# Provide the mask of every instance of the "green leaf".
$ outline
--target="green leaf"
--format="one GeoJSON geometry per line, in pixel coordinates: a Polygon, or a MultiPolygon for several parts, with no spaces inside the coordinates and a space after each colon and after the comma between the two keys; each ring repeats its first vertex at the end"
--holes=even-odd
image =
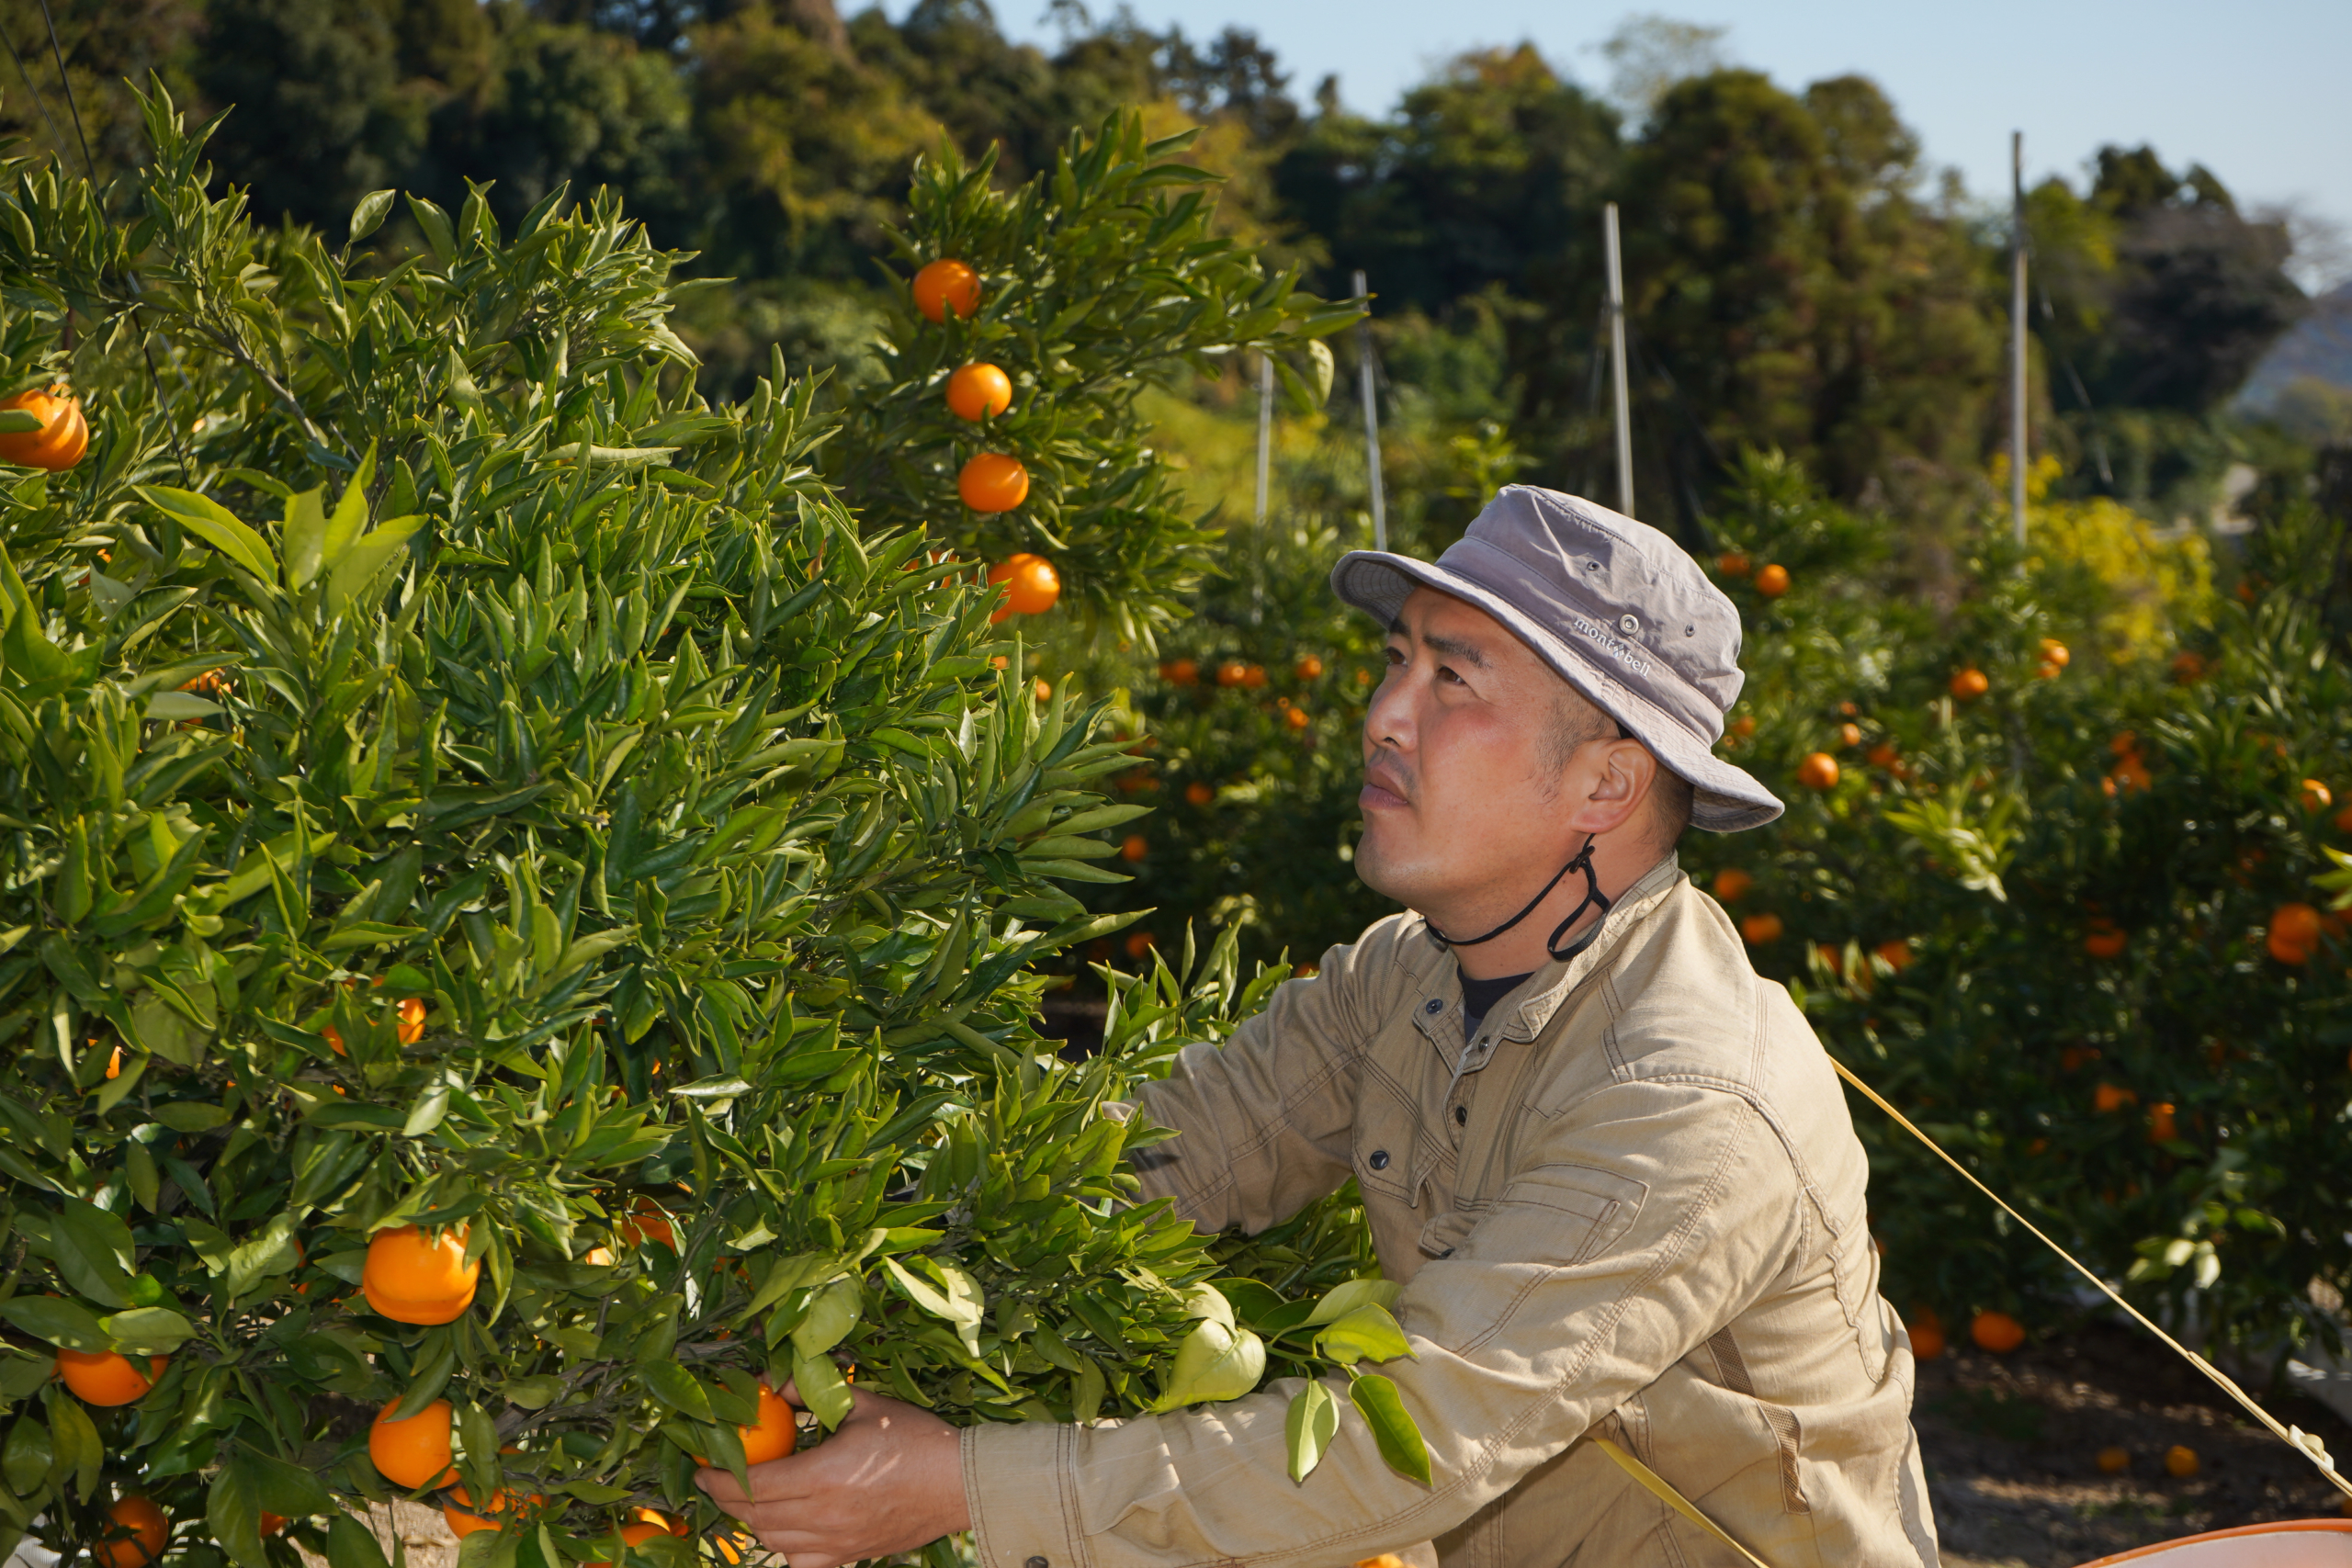
{"type": "Polygon", "coordinates": [[[130,1228],[119,1216],[81,1200],[67,1197],[51,1226],[50,1253],[66,1284],[79,1294],[106,1307],[121,1308],[134,1306],[130,1273],[135,1253],[130,1228]]]}
{"type": "Polygon", "coordinates": [[[30,1497],[49,1476],[56,1455],[48,1426],[31,1415],[25,1415],[12,1426],[4,1447],[0,1447],[0,1476],[5,1478],[12,1494],[19,1497],[30,1497]]]}
{"type": "Polygon", "coordinates": [[[380,1543],[373,1532],[350,1515],[338,1509],[334,1511],[327,1529],[326,1558],[332,1568],[390,1568],[380,1543]]]}
{"type": "Polygon", "coordinates": [[[291,1213],[280,1213],[258,1234],[232,1247],[228,1257],[225,1269],[227,1292],[231,1300],[243,1296],[267,1277],[292,1273],[300,1267],[300,1256],[295,1244],[296,1218],[291,1213]]]}
{"type": "Polygon", "coordinates": [[[978,1356],[977,1333],[984,1314],[984,1302],[978,1283],[959,1268],[928,1257],[916,1259],[917,1266],[928,1269],[939,1280],[941,1288],[935,1289],[893,1258],[882,1258],[885,1268],[918,1307],[954,1325],[970,1354],[978,1356]]]}
{"type": "Polygon", "coordinates": [[[225,711],[220,705],[190,693],[173,690],[157,692],[149,698],[145,715],[153,722],[172,722],[207,718],[225,711]]]}
{"type": "Polygon", "coordinates": [[[1393,1470],[1427,1486],[1431,1481],[1431,1469],[1426,1443],[1391,1380],[1377,1374],[1365,1374],[1355,1378],[1351,1388],[1351,1397],[1369,1424],[1382,1457],[1393,1470]]]}
{"type": "Polygon", "coordinates": [[[153,1112],[156,1120],[175,1131],[186,1134],[198,1134],[220,1127],[229,1121],[228,1113],[221,1106],[199,1101],[173,1101],[155,1107],[153,1112]]]}
{"type": "Polygon", "coordinates": [[[359,594],[368,589],[379,572],[429,520],[420,515],[388,520],[345,551],[330,569],[327,602],[330,613],[339,616],[349,613],[359,594]]]}
{"type": "Polygon", "coordinates": [[[112,1342],[96,1317],[78,1303],[62,1297],[17,1297],[0,1303],[0,1316],[30,1335],[52,1344],[93,1353],[112,1349],[112,1342]]]}
{"type": "Polygon", "coordinates": [[[0,409],[0,434],[35,434],[46,427],[40,416],[26,409],[0,409]]]}
{"type": "Polygon", "coordinates": [[[259,1479],[256,1468],[246,1461],[253,1452],[240,1442],[225,1444],[221,1465],[206,1495],[206,1518],[217,1540],[232,1560],[252,1568],[267,1568],[259,1531],[259,1479]]]}
{"type": "Polygon", "coordinates": [[[86,1500],[96,1493],[105,1458],[105,1447],[91,1417],[77,1400],[59,1387],[49,1401],[49,1421],[59,1468],[74,1476],[75,1490],[86,1500]]]}
{"type": "Polygon", "coordinates": [[[820,1417],[828,1430],[835,1429],[854,1405],[853,1396],[839,1371],[828,1356],[810,1357],[796,1354],[793,1360],[793,1379],[803,1404],[820,1417]]]}
{"type": "Polygon", "coordinates": [[[853,1330],[863,1315],[864,1291],[861,1281],[853,1276],[834,1280],[817,1292],[800,1323],[792,1332],[792,1339],[798,1355],[810,1358],[820,1357],[839,1344],[853,1330]]]}
{"type": "Polygon", "coordinates": [[[180,1313],[164,1307],[141,1306],[99,1319],[101,1325],[117,1348],[130,1355],[170,1355],[196,1333],[193,1324],[180,1313]]]}
{"type": "Polygon", "coordinates": [[[436,204],[427,199],[410,195],[405,197],[411,212],[436,258],[446,267],[454,262],[456,255],[456,242],[454,231],[446,211],[436,204]]]}
{"type": "Polygon", "coordinates": [[[278,577],[276,558],[265,538],[214,501],[195,492],[164,486],[138,486],[133,488],[147,501],[266,586],[277,586],[278,577]]]}
{"type": "Polygon", "coordinates": [[[287,498],[281,529],[287,587],[298,592],[316,577],[325,559],[327,524],[322,500],[323,487],[315,487],[287,498]]]}
{"type": "Polygon", "coordinates": [[[1401,1284],[1380,1279],[1357,1279],[1342,1282],[1326,1293],[1305,1321],[1308,1326],[1331,1323],[1367,1303],[1391,1307],[1401,1292],[1401,1284]]]}
{"type": "Polygon", "coordinates": [[[1407,1337],[1388,1308],[1368,1302],[1325,1327],[1316,1339],[1317,1351],[1345,1366],[1362,1360],[1378,1362],[1414,1355],[1407,1337]]]}
{"type": "Polygon", "coordinates": [[[693,1420],[707,1423],[715,1420],[707,1390],[687,1371],[673,1359],[658,1359],[639,1363],[638,1371],[649,1391],[664,1404],[693,1420]]]}
{"type": "MultiPolygon", "coordinates": [[[[382,224],[398,193],[391,188],[371,191],[363,197],[355,207],[349,221],[348,243],[356,243],[368,237],[382,224]]],[[[345,1568],[339,1562],[335,1568],[345,1568]]]]}
{"type": "Polygon", "coordinates": [[[1266,1359],[1265,1345],[1255,1334],[1212,1320],[1203,1320],[1180,1347],[1160,1398],[1150,1408],[1159,1413],[1192,1404],[1236,1399],[1252,1392],[1264,1373],[1266,1359]]]}
{"type": "Polygon", "coordinates": [[[1340,1404],[1322,1382],[1310,1380],[1289,1404],[1285,1424],[1290,1474],[1294,1482],[1303,1482],[1316,1468],[1338,1429],[1340,1404]]]}

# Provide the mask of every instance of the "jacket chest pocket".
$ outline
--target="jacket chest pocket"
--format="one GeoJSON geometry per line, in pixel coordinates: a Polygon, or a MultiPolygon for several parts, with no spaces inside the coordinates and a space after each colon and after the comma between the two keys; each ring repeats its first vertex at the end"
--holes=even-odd
{"type": "Polygon", "coordinates": [[[1361,1090],[1353,1131],[1352,1163],[1358,1182],[1367,1194],[1375,1193],[1409,1207],[1416,1197],[1419,1120],[1403,1093],[1384,1073],[1367,1072],[1361,1090]]]}

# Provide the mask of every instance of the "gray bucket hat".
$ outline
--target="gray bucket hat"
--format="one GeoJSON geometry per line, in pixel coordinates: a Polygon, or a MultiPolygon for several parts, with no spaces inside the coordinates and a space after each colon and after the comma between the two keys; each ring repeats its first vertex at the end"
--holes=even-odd
{"type": "Polygon", "coordinates": [[[1529,486],[1505,486],[1434,565],[1381,550],[1350,552],[1333,569],[1331,583],[1338,597],[1391,626],[1416,585],[1452,594],[1492,615],[1694,789],[1692,825],[1723,833],[1760,826],[1781,815],[1782,803],[1749,774],[1713,755],[1745,679],[1737,662],[1742,633],[1737,610],[1680,547],[1654,528],[1576,496],[1529,486]]]}

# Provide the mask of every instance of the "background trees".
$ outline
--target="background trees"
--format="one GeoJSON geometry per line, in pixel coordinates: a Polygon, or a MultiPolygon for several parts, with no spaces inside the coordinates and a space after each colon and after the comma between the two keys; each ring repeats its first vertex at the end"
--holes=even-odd
{"type": "MultiPolygon", "coordinates": [[[[1743,440],[1779,446],[1840,497],[1892,506],[1932,534],[1973,503],[1976,469],[1996,446],[2003,224],[1934,186],[1895,107],[1860,78],[1790,85],[1717,67],[1706,30],[1655,26],[1615,50],[1638,124],[1522,46],[1451,61],[1385,115],[1346,114],[1330,90],[1306,94],[1245,30],[1200,40],[1063,6],[1058,47],[1011,44],[982,0],[920,0],[901,20],[820,0],[150,0],[136,7],[53,0],[74,94],[101,174],[137,156],[136,117],[122,82],[153,68],[201,108],[239,106],[216,138],[220,178],[248,186],[260,216],[328,223],[368,189],[397,183],[455,209],[473,179],[509,224],[558,182],[612,186],[699,275],[732,281],[690,304],[681,323],[719,387],[747,389],[772,345],[852,385],[877,372],[865,347],[881,310],[872,265],[916,154],[946,141],[1013,183],[1048,166],[1066,130],[1124,103],[1146,107],[1154,134],[1200,122],[1206,133],[1188,157],[1227,176],[1215,221],[1333,296],[1363,267],[1377,291],[1385,352],[1494,359],[1481,376],[1516,447],[1572,488],[1600,480],[1608,465],[1595,370],[1600,204],[1622,202],[1633,291],[1642,489],[1660,519],[1703,544],[1708,495],[1743,440]]],[[[2037,322],[2036,394],[2043,440],[2070,459],[2062,490],[2104,493],[2167,515],[2210,510],[2227,465],[2256,456],[2221,412],[2257,354],[2301,310],[2279,226],[2241,214],[2217,175],[2167,170],[2147,150],[2108,149],[2080,185],[2052,180],[2032,197],[2033,238],[2049,302],[2037,322]]],[[[9,85],[0,119],[79,167],[83,151],[33,0],[4,0],[0,23],[31,74],[9,85]]]]}

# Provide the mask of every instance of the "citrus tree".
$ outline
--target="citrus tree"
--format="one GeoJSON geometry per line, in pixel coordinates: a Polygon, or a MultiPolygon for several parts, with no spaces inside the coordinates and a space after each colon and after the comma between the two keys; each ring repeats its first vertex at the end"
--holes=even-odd
{"type": "Polygon", "coordinates": [[[1121,928],[1075,899],[1139,809],[1099,790],[1133,759],[1073,694],[1040,695],[989,588],[921,525],[853,514],[819,474],[814,388],[775,375],[739,406],[697,398],[692,357],[667,327],[670,265],[608,200],[572,209],[560,190],[503,232],[479,190],[457,215],[408,200],[420,247],[368,251],[395,197],[362,200],[343,243],[249,225],[160,90],[145,103],[154,160],[106,194],[19,159],[0,172],[0,265],[11,377],[74,389],[16,423],[84,419],[89,449],[0,480],[0,758],[11,800],[10,872],[0,896],[0,1223],[11,1265],[0,1292],[0,1532],[108,1563],[291,1561],[294,1541],[356,1568],[383,1561],[348,1506],[403,1495],[439,1498],[471,1564],[556,1565],[737,1551],[690,1481],[701,1462],[741,1470],[801,1440],[776,1392],[789,1379],[824,1426],[845,1415],[853,1378],[964,1420],[1079,1418],[1246,1393],[1267,1366],[1325,1370],[1402,1350],[1342,1216],[1238,1254],[1131,1196],[1122,1153],[1155,1131],[1103,1110],[1185,1039],[1220,1035],[1280,975],[1240,983],[1230,946],[1175,990],[1136,991],[1110,1051],[1066,1064],[1031,1029],[1040,960],[1121,928]]]}

